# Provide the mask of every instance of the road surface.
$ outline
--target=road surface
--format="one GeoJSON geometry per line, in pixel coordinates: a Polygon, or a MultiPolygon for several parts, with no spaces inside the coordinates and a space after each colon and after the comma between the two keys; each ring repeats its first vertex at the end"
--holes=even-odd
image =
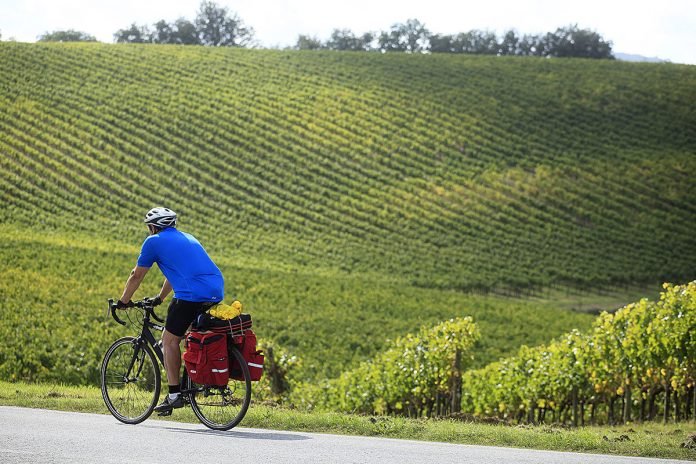
{"type": "Polygon", "coordinates": [[[473,464],[666,464],[689,462],[682,461],[584,454],[495,447],[474,446],[404,440],[239,428],[224,432],[210,430],[201,425],[150,420],[135,426],[122,424],[111,416],[10,407],[0,407],[0,464],[25,463],[146,464],[267,463],[311,464],[316,463],[473,464]]]}

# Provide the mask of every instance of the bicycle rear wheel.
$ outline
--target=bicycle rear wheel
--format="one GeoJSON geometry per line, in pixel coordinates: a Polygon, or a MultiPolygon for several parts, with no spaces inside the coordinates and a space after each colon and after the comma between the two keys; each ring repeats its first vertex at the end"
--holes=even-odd
{"type": "Polygon", "coordinates": [[[129,424],[137,424],[145,420],[152,414],[160,393],[160,372],[156,358],[149,347],[140,343],[133,337],[124,337],[113,343],[106,353],[101,368],[101,388],[104,401],[111,414],[120,421],[129,424]]]}
{"type": "Polygon", "coordinates": [[[194,413],[203,424],[212,429],[219,430],[228,430],[236,426],[244,417],[248,409],[251,399],[251,382],[248,367],[242,355],[236,347],[230,346],[229,355],[235,359],[241,368],[244,380],[237,380],[230,378],[226,386],[208,386],[196,384],[187,376],[187,387],[191,392],[189,398],[194,413]]]}

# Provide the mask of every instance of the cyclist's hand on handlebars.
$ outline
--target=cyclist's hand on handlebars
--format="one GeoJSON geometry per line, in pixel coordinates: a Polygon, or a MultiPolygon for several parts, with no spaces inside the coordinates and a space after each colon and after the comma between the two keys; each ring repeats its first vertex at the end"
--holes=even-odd
{"type": "Polygon", "coordinates": [[[134,303],[130,300],[126,303],[123,302],[119,299],[116,305],[116,308],[119,309],[123,309],[131,307],[135,306],[134,305],[134,303]]]}
{"type": "Polygon", "coordinates": [[[151,302],[151,303],[153,307],[156,306],[160,305],[162,302],[162,300],[158,294],[157,296],[150,298],[147,299],[151,302]]]}

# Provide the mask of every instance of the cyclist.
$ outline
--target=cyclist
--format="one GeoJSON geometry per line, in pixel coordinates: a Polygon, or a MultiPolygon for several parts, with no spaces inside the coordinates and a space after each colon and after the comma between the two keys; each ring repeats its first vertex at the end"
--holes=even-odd
{"type": "Polygon", "coordinates": [[[141,283],[152,265],[156,263],[166,279],[158,295],[153,299],[155,305],[160,304],[173,289],[174,297],[169,305],[162,342],[169,394],[162,403],[154,409],[158,412],[167,412],[185,405],[180,394],[179,375],[181,364],[181,356],[180,343],[190,325],[199,314],[214,304],[222,301],[224,294],[224,280],[221,272],[195,237],[176,229],[177,216],[174,211],[163,207],[156,207],[147,212],[144,221],[148,228],[150,235],[144,241],[135,267],[128,278],[122,295],[117,304],[118,309],[132,306],[131,298],[141,283]]]}

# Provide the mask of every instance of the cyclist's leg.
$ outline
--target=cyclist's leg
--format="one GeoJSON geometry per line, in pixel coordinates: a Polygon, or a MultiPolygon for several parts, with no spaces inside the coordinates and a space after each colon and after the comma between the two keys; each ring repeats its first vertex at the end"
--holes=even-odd
{"type": "Polygon", "coordinates": [[[174,298],[170,304],[164,330],[162,337],[162,346],[164,355],[165,367],[169,389],[169,395],[162,404],[155,409],[158,411],[164,411],[173,408],[183,406],[183,401],[179,396],[180,388],[179,378],[181,365],[181,354],[180,343],[184,336],[188,328],[200,311],[201,303],[182,300],[174,298]]]}
{"type": "Polygon", "coordinates": [[[181,354],[180,343],[183,337],[177,336],[165,328],[162,335],[162,343],[164,358],[165,369],[167,376],[168,385],[179,385],[179,376],[181,365],[181,354]]]}

